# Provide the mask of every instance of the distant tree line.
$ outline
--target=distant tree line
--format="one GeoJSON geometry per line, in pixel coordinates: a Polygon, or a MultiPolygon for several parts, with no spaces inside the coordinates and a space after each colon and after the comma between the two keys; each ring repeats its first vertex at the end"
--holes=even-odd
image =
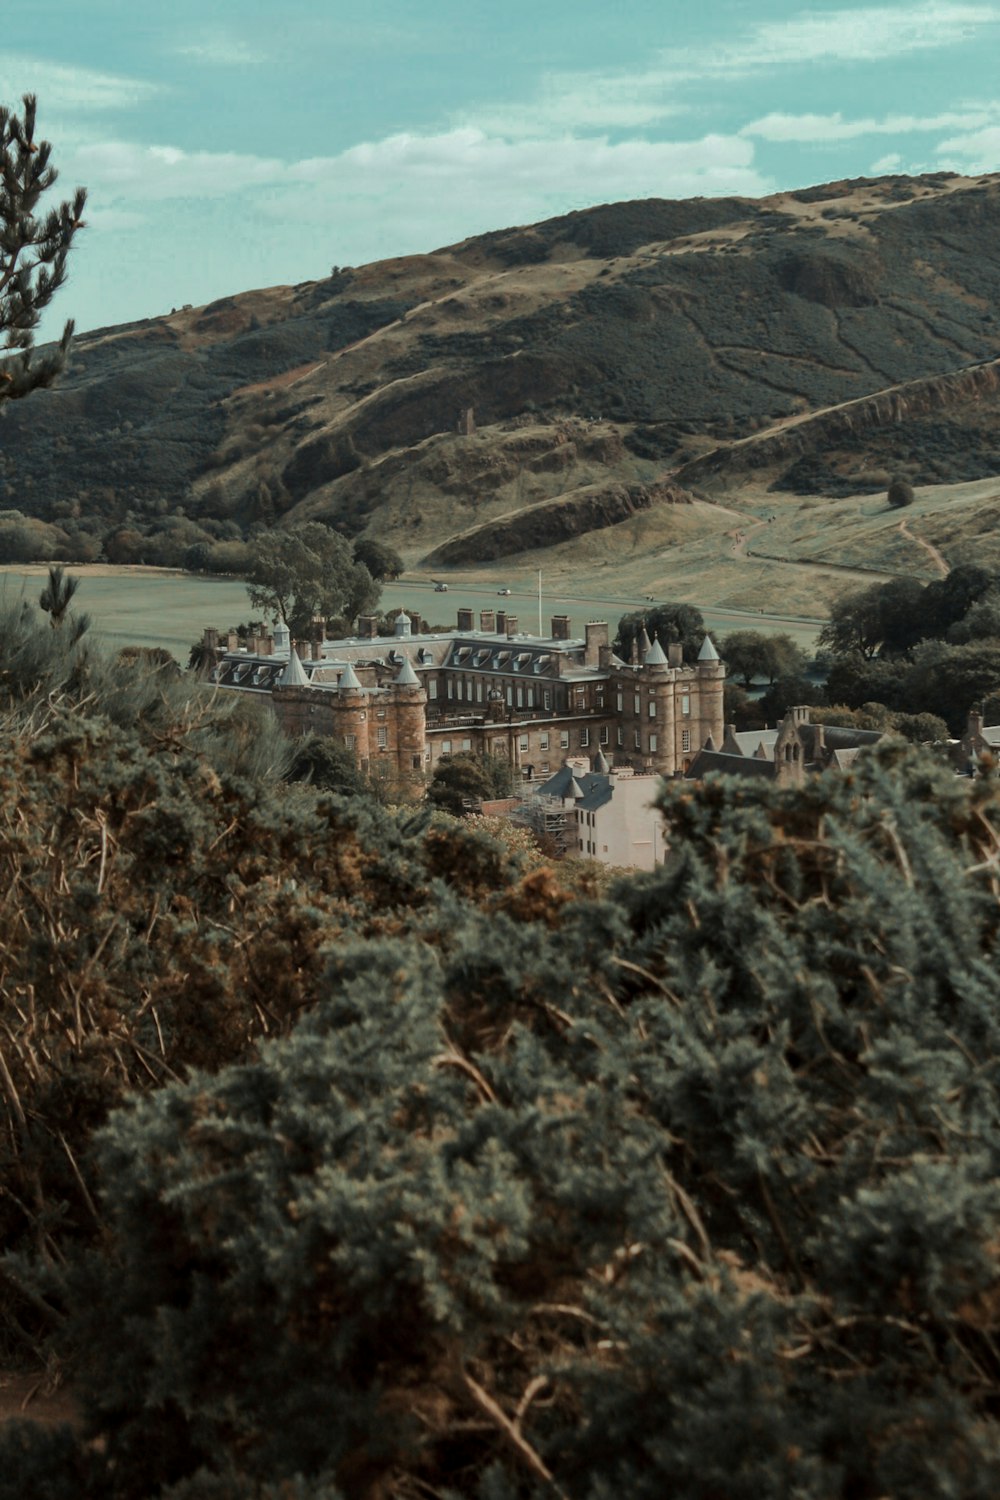
{"type": "Polygon", "coordinates": [[[970,707],[981,706],[989,718],[1000,718],[1000,576],[989,569],[968,565],[955,568],[944,578],[925,584],[913,579],[896,579],[848,592],[835,603],[818,640],[817,672],[807,676],[795,665],[773,677],[763,669],[763,636],[747,660],[761,664],[755,673],[744,667],[742,632],[724,638],[721,653],[742,681],[727,682],[727,718],[744,729],[774,724],[794,702],[814,706],[814,719],[894,729],[911,738],[924,739],[962,733],[970,707]],[[751,700],[745,688],[766,676],[768,690],[751,700]]]}

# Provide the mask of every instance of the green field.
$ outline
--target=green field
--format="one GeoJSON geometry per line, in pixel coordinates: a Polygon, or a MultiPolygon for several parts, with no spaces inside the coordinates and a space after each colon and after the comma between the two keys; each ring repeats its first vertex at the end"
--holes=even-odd
{"type": "MultiPolygon", "coordinates": [[[[157,569],[112,572],[104,566],[94,571],[81,567],[68,570],[81,579],[76,606],[91,616],[95,633],[116,648],[129,644],[164,647],[185,663],[190,648],[208,624],[224,629],[252,617],[244,583],[230,579],[218,580],[157,569]]],[[[455,581],[446,594],[437,595],[429,581],[405,577],[385,588],[382,601],[383,608],[416,610],[430,626],[454,627],[457,607],[465,605],[476,611],[496,607],[517,615],[521,633],[537,632],[539,614],[536,578],[514,576],[497,584],[512,587],[510,597],[499,597],[496,586],[455,581]]],[[[579,590],[573,594],[542,594],[543,633],[547,633],[552,614],[569,614],[572,634],[581,637],[587,620],[607,619],[614,634],[620,614],[643,607],[646,596],[579,590]]],[[[717,633],[746,628],[787,631],[803,648],[811,650],[819,622],[749,611],[740,612],[709,606],[704,609],[706,625],[717,633]]],[[[22,597],[36,603],[46,577],[43,568],[0,567],[0,596],[5,602],[22,597]]]]}
{"type": "MultiPolygon", "coordinates": [[[[130,644],[166,647],[183,663],[207,624],[225,628],[252,617],[244,583],[232,579],[214,580],[192,575],[156,570],[111,572],[106,567],[94,572],[82,567],[69,570],[81,579],[76,606],[91,616],[94,632],[115,648],[130,644]]],[[[417,610],[430,626],[454,627],[457,608],[463,605],[479,610],[496,607],[517,614],[520,632],[530,634],[538,630],[537,581],[511,577],[512,595],[502,598],[491,585],[453,583],[446,595],[437,595],[428,581],[405,577],[384,589],[383,608],[417,610]]],[[[580,593],[542,596],[543,631],[547,634],[552,614],[568,614],[573,635],[582,636],[587,620],[605,619],[615,631],[620,614],[643,607],[645,595],[580,593]]],[[[811,650],[819,623],[784,616],[726,610],[708,606],[704,611],[707,627],[719,633],[746,628],[787,631],[803,648],[811,650]]],[[[36,603],[44,583],[44,569],[0,568],[0,596],[5,602],[22,597],[36,603]]]]}
{"type": "MultiPolygon", "coordinates": [[[[248,619],[251,614],[244,583],[232,579],[216,580],[159,570],[110,574],[103,568],[98,574],[82,566],[68,571],[82,580],[74,605],[91,616],[94,631],[115,648],[130,644],[165,647],[185,662],[192,643],[199,639],[206,624],[226,627],[248,619]]],[[[7,567],[0,569],[0,596],[6,603],[22,597],[36,603],[44,583],[44,570],[7,567]]]]}

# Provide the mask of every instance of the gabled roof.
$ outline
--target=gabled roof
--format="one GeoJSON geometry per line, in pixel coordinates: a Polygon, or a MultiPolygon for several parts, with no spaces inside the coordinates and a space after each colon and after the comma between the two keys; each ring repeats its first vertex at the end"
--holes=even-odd
{"type": "Polygon", "coordinates": [[[570,765],[565,764],[552,777],[535,787],[536,795],[564,800],[572,799],[581,809],[591,811],[610,802],[613,796],[614,782],[611,775],[594,771],[587,773],[574,771],[570,765]]]}
{"type": "Polygon", "coordinates": [[[687,779],[700,779],[710,773],[728,774],[740,777],[774,779],[775,769],[774,761],[715,751],[701,750],[694,758],[685,774],[687,779]]]}

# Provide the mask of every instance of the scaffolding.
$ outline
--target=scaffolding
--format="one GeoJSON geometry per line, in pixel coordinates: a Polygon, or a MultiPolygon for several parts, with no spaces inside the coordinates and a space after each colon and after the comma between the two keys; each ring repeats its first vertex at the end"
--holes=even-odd
{"type": "Polygon", "coordinates": [[[576,823],[575,818],[560,798],[536,795],[526,797],[519,808],[511,814],[511,821],[516,822],[530,829],[544,852],[554,858],[561,858],[577,852],[576,823]]]}

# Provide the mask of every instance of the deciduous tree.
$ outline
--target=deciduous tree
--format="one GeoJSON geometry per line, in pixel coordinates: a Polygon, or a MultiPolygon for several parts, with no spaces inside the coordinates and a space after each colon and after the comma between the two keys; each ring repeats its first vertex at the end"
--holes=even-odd
{"type": "Polygon", "coordinates": [[[633,641],[644,627],[651,640],[655,637],[666,647],[669,643],[681,642],[686,659],[691,660],[697,656],[706,632],[702,614],[695,606],[684,603],[663,603],[653,605],[648,609],[627,613],[620,618],[618,632],[613,644],[615,652],[624,660],[630,660],[633,641]]]}
{"type": "Polygon", "coordinates": [[[364,564],[356,561],[350,543],[321,522],[311,522],[297,527],[258,534],[250,544],[251,559],[247,588],[252,605],[285,622],[295,638],[309,635],[314,617],[350,619],[375,607],[381,590],[364,564]]]}

